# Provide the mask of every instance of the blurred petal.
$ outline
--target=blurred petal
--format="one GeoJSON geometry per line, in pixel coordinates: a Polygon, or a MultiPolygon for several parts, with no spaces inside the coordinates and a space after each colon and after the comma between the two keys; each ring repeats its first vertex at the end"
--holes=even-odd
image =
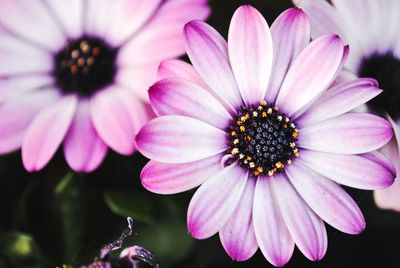
{"type": "Polygon", "coordinates": [[[55,153],[67,133],[75,113],[78,101],[77,97],[73,95],[64,97],[52,105],[44,109],[38,114],[30,125],[23,140],[22,149],[22,158],[24,166],[29,171],[37,171],[43,168],[50,160],[55,153]]]}
{"type": "Polygon", "coordinates": [[[60,96],[54,89],[49,89],[30,93],[8,101],[0,105],[0,154],[8,153],[18,149],[22,146],[23,139],[30,124],[40,111],[47,106],[57,101],[60,96]]]}
{"type": "Polygon", "coordinates": [[[90,117],[90,104],[88,100],[80,100],[77,111],[67,135],[64,144],[64,152],[66,160],[73,170],[78,172],[82,171],[86,172],[90,172],[97,168],[103,160],[107,151],[107,147],[97,134],[90,117]]]}

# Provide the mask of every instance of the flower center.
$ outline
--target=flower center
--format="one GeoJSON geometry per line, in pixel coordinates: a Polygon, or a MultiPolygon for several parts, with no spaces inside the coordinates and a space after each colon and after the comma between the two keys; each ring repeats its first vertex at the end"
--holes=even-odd
{"type": "Polygon", "coordinates": [[[83,97],[89,96],[113,82],[116,71],[115,62],[117,53],[117,49],[110,47],[107,43],[102,40],[97,38],[85,36],[75,40],[71,40],[66,43],[65,47],[58,52],[55,56],[55,68],[54,73],[57,85],[65,93],[76,93],[83,97]]]}
{"type": "Polygon", "coordinates": [[[391,52],[384,54],[375,54],[363,60],[359,72],[359,77],[370,77],[374,78],[379,82],[379,86],[383,89],[382,93],[367,103],[379,113],[388,113],[396,119],[400,117],[400,104],[399,106],[400,98],[400,59],[396,58],[391,52]]]}
{"type": "Polygon", "coordinates": [[[261,174],[271,176],[276,172],[282,172],[286,164],[291,164],[293,158],[299,156],[299,151],[296,145],[298,130],[293,122],[276,107],[264,101],[259,105],[245,106],[241,108],[227,129],[229,136],[228,142],[229,146],[228,153],[238,160],[241,166],[249,170],[256,176],[261,174]]]}

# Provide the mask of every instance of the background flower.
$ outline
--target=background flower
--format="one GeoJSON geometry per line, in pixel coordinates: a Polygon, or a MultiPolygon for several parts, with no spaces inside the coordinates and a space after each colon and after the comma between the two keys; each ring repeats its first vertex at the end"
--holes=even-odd
{"type": "MultiPolygon", "coordinates": [[[[396,170],[400,169],[399,150],[399,137],[400,99],[400,34],[397,26],[400,22],[400,2],[396,0],[379,1],[369,0],[357,0],[353,1],[335,0],[330,2],[323,0],[299,0],[293,2],[305,10],[309,14],[312,24],[312,36],[317,37],[323,34],[334,32],[339,34],[350,46],[349,60],[345,64],[346,69],[340,76],[340,80],[351,79],[354,75],[371,77],[378,80],[380,88],[384,89],[383,93],[368,103],[369,110],[389,117],[396,134],[393,140],[381,151],[395,163],[396,170]]],[[[374,192],[376,204],[382,208],[400,210],[400,183],[397,179],[391,188],[374,192]]]]}
{"type": "Polygon", "coordinates": [[[160,74],[166,78],[153,85],[149,91],[150,101],[155,112],[159,117],[148,122],[139,132],[136,139],[138,150],[151,160],[141,173],[142,185],[155,193],[168,194],[181,192],[201,185],[194,195],[188,208],[187,223],[190,234],[197,239],[209,238],[218,232],[223,246],[233,260],[241,261],[249,259],[259,247],[267,260],[276,266],[284,266],[292,256],[295,244],[306,257],[314,261],[322,259],[327,250],[327,235],[323,220],[338,230],[351,234],[359,234],[365,227],[365,221],[357,205],[336,183],[362,189],[381,189],[393,184],[395,170],[388,160],[375,150],[386,144],[392,137],[391,123],[375,115],[348,112],[381,93],[374,79],[357,79],[328,88],[341,69],[347,57],[348,49],[337,35],[325,35],[310,43],[310,27],[308,18],[303,11],[293,8],[282,13],[271,26],[271,31],[261,14],[250,6],[242,6],[234,14],[229,28],[228,43],[211,27],[204,22],[192,21],[185,26],[186,49],[193,66],[177,61],[164,62],[160,67],[160,74]]]}
{"type": "Polygon", "coordinates": [[[88,172],[94,170],[103,160],[109,147],[120,154],[129,155],[135,150],[133,142],[134,136],[140,128],[152,115],[147,106],[147,88],[154,81],[156,69],[160,60],[177,57],[184,53],[183,42],[181,35],[184,22],[193,19],[203,19],[207,17],[209,9],[205,0],[146,0],[100,0],[75,0],[69,1],[47,0],[17,1],[5,0],[0,3],[0,141],[0,153],[4,154],[22,148],[22,157],[25,168],[29,171],[36,171],[41,169],[47,164],[63,141],[65,158],[73,170],[88,172]]]}

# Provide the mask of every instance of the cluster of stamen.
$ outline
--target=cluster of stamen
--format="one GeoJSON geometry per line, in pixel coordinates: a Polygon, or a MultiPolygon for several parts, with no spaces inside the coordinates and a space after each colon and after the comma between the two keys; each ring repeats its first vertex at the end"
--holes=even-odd
{"type": "Polygon", "coordinates": [[[251,171],[255,176],[262,175],[267,175],[272,176],[274,173],[283,171],[286,165],[291,164],[293,158],[299,156],[299,151],[296,145],[297,139],[299,132],[294,123],[284,114],[279,111],[278,107],[269,104],[263,100],[259,106],[245,106],[240,109],[227,130],[229,137],[229,146],[228,153],[238,160],[241,166],[251,171]]]}
{"type": "Polygon", "coordinates": [[[77,93],[83,96],[88,96],[105,86],[113,81],[116,70],[115,66],[116,50],[109,46],[102,40],[90,37],[85,37],[77,40],[73,40],[66,43],[66,46],[55,56],[55,74],[56,80],[60,88],[66,93],[77,93]]]}

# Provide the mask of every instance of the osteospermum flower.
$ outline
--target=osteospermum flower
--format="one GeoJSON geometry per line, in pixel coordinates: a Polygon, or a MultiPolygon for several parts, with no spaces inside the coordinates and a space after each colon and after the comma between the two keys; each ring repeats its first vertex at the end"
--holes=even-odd
{"type": "Polygon", "coordinates": [[[326,35],[310,43],[310,29],[308,17],[300,9],[289,9],[277,18],[270,29],[261,14],[251,6],[241,6],[232,17],[227,43],[214,29],[205,23],[196,21],[188,23],[184,30],[187,52],[194,67],[181,61],[166,61],[158,68],[163,79],[152,86],[149,92],[151,105],[158,117],[147,123],[136,137],[137,149],[151,160],[141,173],[142,184],[151,191],[163,194],[172,194],[188,190],[201,185],[190,202],[187,219],[189,232],[194,238],[205,239],[219,232],[223,247],[234,260],[240,261],[248,259],[260,248],[267,260],[277,266],[282,266],[291,258],[295,244],[308,259],[317,261],[323,257],[327,248],[327,237],[324,221],[342,232],[356,234],[364,230],[365,222],[359,207],[338,184],[364,189],[384,188],[392,184],[395,172],[390,162],[376,151],[393,137],[390,122],[378,116],[364,113],[348,113],[354,108],[381,93],[374,79],[358,79],[328,88],[339,72],[348,54],[348,49],[337,35],[326,35]]]}
{"type": "MultiPolygon", "coordinates": [[[[373,0],[332,0],[330,4],[324,0],[296,0],[295,3],[307,11],[312,24],[312,36],[316,37],[329,32],[338,33],[350,46],[351,50],[348,61],[345,65],[345,70],[340,76],[340,80],[351,79],[354,75],[371,77],[376,79],[384,92],[369,102],[366,108],[370,111],[389,117],[396,134],[393,139],[382,151],[391,160],[395,163],[396,170],[400,170],[399,144],[400,138],[400,128],[399,124],[400,116],[400,34],[398,27],[400,20],[400,1],[394,0],[377,1],[373,0]]],[[[400,183],[397,179],[391,188],[374,192],[375,199],[379,207],[400,210],[400,183]]]]}
{"type": "Polygon", "coordinates": [[[0,8],[0,153],[4,154],[22,147],[22,157],[25,168],[30,172],[43,168],[53,156],[60,144],[64,141],[64,154],[69,165],[76,171],[90,171],[96,168],[104,158],[108,147],[121,154],[128,155],[134,151],[134,136],[151,115],[148,103],[147,88],[155,81],[157,67],[160,61],[178,56],[184,53],[184,45],[181,33],[184,23],[192,19],[204,19],[210,11],[205,0],[57,0],[1,0],[0,8]]]}

